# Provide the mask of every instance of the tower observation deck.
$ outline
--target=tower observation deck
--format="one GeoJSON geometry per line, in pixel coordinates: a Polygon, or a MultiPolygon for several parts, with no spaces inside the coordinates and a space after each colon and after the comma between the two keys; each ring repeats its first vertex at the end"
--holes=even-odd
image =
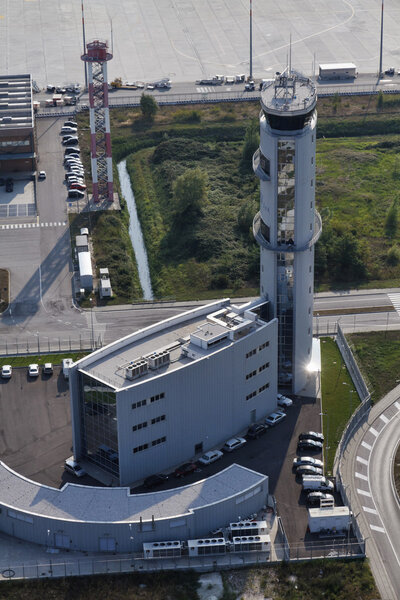
{"type": "Polygon", "coordinates": [[[260,212],[254,217],[253,230],[255,237],[261,248],[260,269],[260,285],[261,295],[269,299],[278,322],[278,380],[280,385],[288,387],[293,393],[299,393],[307,381],[307,366],[311,359],[312,341],[314,259],[314,246],[322,231],[321,219],[315,209],[315,159],[317,115],[316,108],[317,95],[312,80],[288,69],[264,86],[261,95],[260,130],[260,146],[253,156],[253,170],[260,179],[260,212]]]}
{"type": "Polygon", "coordinates": [[[107,61],[112,60],[112,54],[107,51],[107,43],[96,40],[87,44],[87,53],[81,56],[82,60],[88,63],[89,86],[89,103],[91,138],[91,160],[94,202],[108,201],[113,203],[113,177],[109,111],[108,96],[107,61]]]}

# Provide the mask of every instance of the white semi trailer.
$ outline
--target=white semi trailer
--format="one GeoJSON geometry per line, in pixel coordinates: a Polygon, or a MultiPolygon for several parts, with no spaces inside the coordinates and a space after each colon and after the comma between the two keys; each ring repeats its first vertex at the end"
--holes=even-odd
{"type": "Polygon", "coordinates": [[[355,79],[357,76],[357,68],[355,64],[351,63],[329,63],[325,64],[319,64],[319,80],[332,80],[355,79]]]}
{"type": "Polygon", "coordinates": [[[308,521],[310,532],[313,533],[329,532],[336,533],[347,531],[350,527],[351,523],[351,512],[347,506],[338,506],[340,507],[326,506],[328,507],[312,508],[308,509],[308,521]]]}

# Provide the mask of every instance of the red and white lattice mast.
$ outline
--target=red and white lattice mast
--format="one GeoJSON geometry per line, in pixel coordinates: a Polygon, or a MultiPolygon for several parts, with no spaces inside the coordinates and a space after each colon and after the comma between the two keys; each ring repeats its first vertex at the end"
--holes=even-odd
{"type": "Polygon", "coordinates": [[[80,58],[88,64],[89,86],[90,123],[91,135],[91,156],[93,191],[93,198],[94,202],[108,201],[113,203],[113,177],[109,111],[108,96],[107,61],[112,60],[112,54],[107,51],[107,43],[96,40],[87,44],[87,52],[80,58]]]}

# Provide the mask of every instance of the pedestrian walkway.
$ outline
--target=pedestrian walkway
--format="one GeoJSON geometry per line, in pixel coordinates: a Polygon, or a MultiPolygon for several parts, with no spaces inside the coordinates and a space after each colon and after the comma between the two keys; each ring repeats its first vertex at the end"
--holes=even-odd
{"type": "Polygon", "coordinates": [[[400,317],[400,293],[389,293],[388,296],[393,305],[394,308],[400,317]]]}
{"type": "Polygon", "coordinates": [[[17,229],[36,228],[60,227],[65,227],[67,222],[63,222],[45,222],[29,223],[7,224],[0,225],[0,230],[13,230],[17,229]]]}

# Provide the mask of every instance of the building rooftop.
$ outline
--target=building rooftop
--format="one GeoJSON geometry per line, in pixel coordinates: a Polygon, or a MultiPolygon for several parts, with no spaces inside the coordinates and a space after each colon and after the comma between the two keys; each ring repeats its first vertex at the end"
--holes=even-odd
{"type": "Polygon", "coordinates": [[[185,366],[214,352],[233,344],[237,340],[261,327],[266,325],[265,317],[261,318],[257,312],[260,306],[267,306],[266,300],[260,300],[241,307],[231,306],[229,300],[225,299],[181,314],[141,330],[107,346],[80,360],[77,364],[78,369],[116,389],[126,388],[148,379],[185,366]]]}
{"type": "Polygon", "coordinates": [[[12,75],[0,76],[0,134],[3,130],[33,128],[34,123],[32,93],[32,83],[30,74],[24,74],[22,75],[12,75]]]}
{"type": "Polygon", "coordinates": [[[286,69],[284,72],[276,76],[274,80],[265,84],[261,93],[261,104],[263,109],[267,112],[272,114],[293,116],[307,113],[315,106],[317,98],[315,85],[312,80],[294,71],[286,69]]]}
{"type": "Polygon", "coordinates": [[[250,488],[266,480],[266,476],[239,465],[234,464],[214,475],[190,485],[163,491],[131,495],[129,488],[101,488],[67,483],[60,490],[36,483],[18,474],[0,461],[0,502],[12,509],[39,515],[76,521],[107,522],[140,522],[140,518],[145,521],[177,517],[185,515],[203,507],[223,501],[230,497],[244,493],[250,488]]]}

